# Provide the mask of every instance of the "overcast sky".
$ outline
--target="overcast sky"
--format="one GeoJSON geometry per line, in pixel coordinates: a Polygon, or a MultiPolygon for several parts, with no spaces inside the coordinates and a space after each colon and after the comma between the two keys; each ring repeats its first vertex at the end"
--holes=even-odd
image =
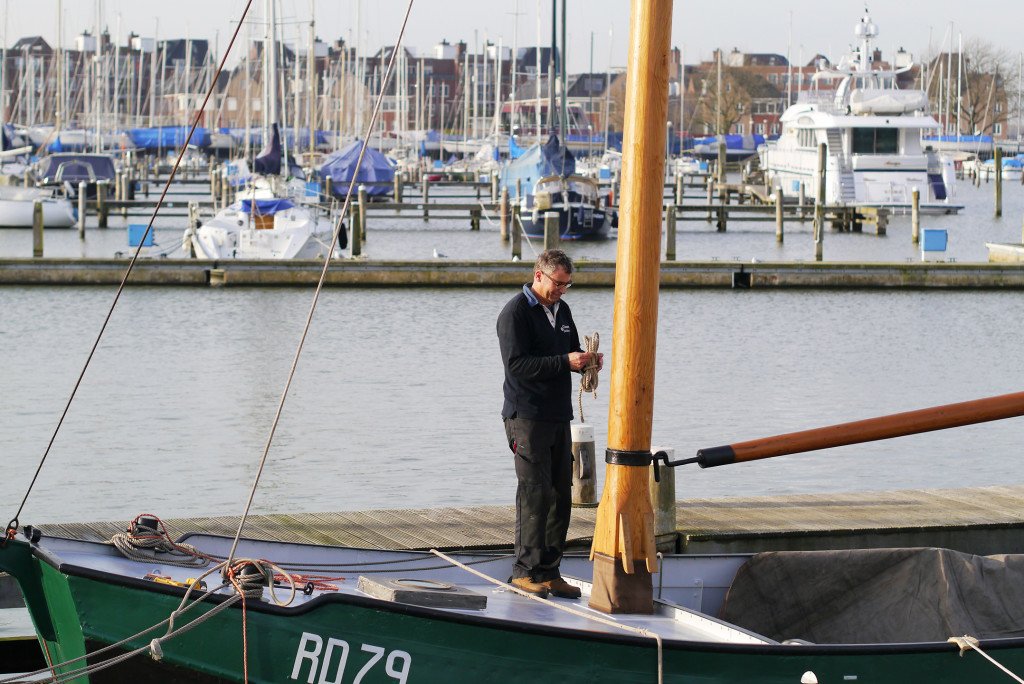
{"type": "MultiPolygon", "coordinates": [[[[854,40],[852,30],[864,12],[864,0],[737,0],[700,3],[676,0],[673,13],[673,45],[683,49],[686,64],[708,59],[716,47],[752,52],[791,53],[793,63],[822,51],[837,60],[854,40]]],[[[934,53],[952,37],[981,38],[1015,55],[1023,48],[1024,0],[930,0],[898,3],[890,1],[867,3],[880,30],[878,45],[887,56],[901,46],[920,59],[931,49],[934,53]]],[[[472,47],[487,40],[522,46],[537,44],[539,8],[542,45],[550,44],[550,0],[414,0],[405,44],[422,56],[444,38],[453,43],[463,39],[472,47]]],[[[144,36],[209,38],[223,50],[246,3],[242,0],[63,0],[65,44],[70,45],[73,36],[96,25],[97,7],[101,8],[103,23],[115,35],[133,31],[144,36]]],[[[371,50],[395,42],[407,4],[406,0],[277,0],[286,40],[306,40],[311,12],[315,7],[317,36],[328,41],[341,37],[354,43],[359,32],[371,50]]],[[[624,66],[628,37],[629,0],[570,0],[568,9],[569,71],[589,70],[592,34],[594,71],[624,66]]],[[[58,0],[0,0],[4,9],[7,45],[25,35],[43,35],[51,44],[57,42],[58,0]]],[[[250,19],[261,20],[265,0],[253,0],[250,19]]],[[[254,35],[260,35],[263,29],[253,26],[254,35]]]]}

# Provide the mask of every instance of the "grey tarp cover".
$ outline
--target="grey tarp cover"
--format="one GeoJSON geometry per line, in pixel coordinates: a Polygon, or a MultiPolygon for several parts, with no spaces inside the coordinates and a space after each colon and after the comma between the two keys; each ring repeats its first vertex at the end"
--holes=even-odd
{"type": "Polygon", "coordinates": [[[978,556],[934,547],[800,552],[767,552],[754,555],[738,572],[728,592],[719,617],[775,640],[801,639],[817,643],[899,643],[943,641],[952,636],[1007,637],[1024,636],[1024,555],[978,556]]]}

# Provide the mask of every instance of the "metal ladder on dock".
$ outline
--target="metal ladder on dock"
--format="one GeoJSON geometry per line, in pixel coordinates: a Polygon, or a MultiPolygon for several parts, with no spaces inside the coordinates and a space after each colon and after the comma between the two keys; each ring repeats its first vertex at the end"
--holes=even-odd
{"type": "Polygon", "coordinates": [[[827,143],[830,150],[836,153],[839,163],[840,172],[839,177],[840,201],[844,204],[850,204],[856,201],[856,194],[854,177],[852,171],[848,168],[843,151],[841,135],[839,129],[832,128],[826,130],[827,138],[827,143]]]}

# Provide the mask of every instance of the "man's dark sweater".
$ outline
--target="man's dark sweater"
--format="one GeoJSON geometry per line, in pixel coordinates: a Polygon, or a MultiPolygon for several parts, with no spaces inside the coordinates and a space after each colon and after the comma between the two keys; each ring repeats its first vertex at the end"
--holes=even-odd
{"type": "Polygon", "coordinates": [[[504,397],[502,416],[508,418],[515,416],[531,420],[570,422],[573,417],[571,396],[572,386],[568,353],[582,351],[578,334],[569,306],[562,300],[557,307],[555,326],[552,326],[547,314],[529,286],[525,285],[522,292],[513,297],[504,307],[497,320],[497,330],[505,376],[503,389],[504,397]]]}

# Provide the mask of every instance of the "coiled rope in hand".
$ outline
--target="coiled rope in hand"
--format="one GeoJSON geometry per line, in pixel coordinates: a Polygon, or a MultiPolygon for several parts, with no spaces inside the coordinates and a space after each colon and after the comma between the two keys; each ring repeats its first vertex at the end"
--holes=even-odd
{"type": "Polygon", "coordinates": [[[582,370],[578,398],[578,404],[581,423],[585,421],[582,402],[582,396],[584,392],[592,392],[595,400],[597,396],[596,391],[599,383],[598,372],[599,363],[597,353],[599,345],[599,335],[596,331],[593,336],[584,336],[584,351],[591,354],[591,360],[586,367],[582,370]]]}

